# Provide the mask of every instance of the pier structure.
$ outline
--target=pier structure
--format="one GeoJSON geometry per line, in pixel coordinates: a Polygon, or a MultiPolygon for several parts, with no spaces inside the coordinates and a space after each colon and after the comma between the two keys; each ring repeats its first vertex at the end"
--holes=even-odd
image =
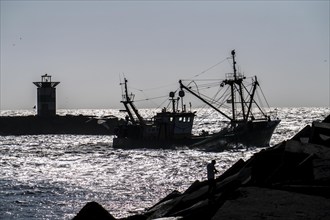
{"type": "Polygon", "coordinates": [[[33,82],[37,87],[37,115],[43,117],[51,117],[56,115],[56,86],[61,82],[52,82],[51,80],[51,76],[47,74],[41,76],[41,81],[39,82],[33,82]]]}

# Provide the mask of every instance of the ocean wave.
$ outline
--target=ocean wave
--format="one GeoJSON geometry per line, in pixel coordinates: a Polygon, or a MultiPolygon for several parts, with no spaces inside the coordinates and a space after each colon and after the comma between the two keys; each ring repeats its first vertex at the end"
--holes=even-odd
{"type": "MultiPolygon", "coordinates": [[[[138,149],[133,150],[113,149],[111,145],[113,136],[59,135],[28,135],[26,136],[0,136],[0,204],[0,214],[3,218],[14,219],[71,219],[88,201],[95,201],[100,203],[116,217],[122,217],[140,212],[145,208],[151,206],[174,189],[184,191],[194,180],[204,180],[206,176],[206,164],[214,158],[217,162],[216,167],[222,173],[240,158],[246,160],[261,149],[253,148],[222,152],[209,152],[180,148],[175,150],[161,149],[156,150],[138,149]]],[[[316,120],[321,120],[330,113],[329,108],[277,108],[277,116],[282,120],[275,131],[270,144],[273,145],[290,138],[305,126],[316,120]]],[[[223,125],[223,120],[210,113],[208,118],[197,117],[194,132],[198,133],[202,129],[215,132],[219,125],[223,125]]],[[[101,116],[113,114],[119,117],[115,110],[61,110],[61,114],[84,114],[101,116]]],[[[154,114],[154,109],[143,110],[139,111],[145,116],[154,114]]],[[[20,111],[5,112],[11,115],[23,115],[28,114],[20,111]]]]}

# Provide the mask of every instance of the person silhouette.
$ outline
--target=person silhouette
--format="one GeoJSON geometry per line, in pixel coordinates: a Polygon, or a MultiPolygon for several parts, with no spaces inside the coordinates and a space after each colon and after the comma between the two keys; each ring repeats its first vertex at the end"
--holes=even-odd
{"type": "Polygon", "coordinates": [[[214,194],[215,194],[216,185],[215,178],[215,173],[219,172],[217,171],[215,167],[216,161],[214,160],[212,160],[211,163],[207,164],[207,176],[209,189],[208,187],[208,193],[209,199],[212,199],[214,194]]]}

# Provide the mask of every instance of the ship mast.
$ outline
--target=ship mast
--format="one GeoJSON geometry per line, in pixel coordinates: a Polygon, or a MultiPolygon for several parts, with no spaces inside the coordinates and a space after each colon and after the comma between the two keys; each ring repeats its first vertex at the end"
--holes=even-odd
{"type": "Polygon", "coordinates": [[[235,55],[235,50],[232,50],[231,53],[233,61],[234,80],[234,81],[235,82],[231,84],[232,98],[232,104],[233,118],[234,122],[236,118],[235,98],[234,85],[234,83],[237,84],[239,88],[239,93],[241,105],[243,117],[243,120],[247,120],[245,113],[245,103],[243,94],[242,83],[243,77],[237,77],[237,73],[235,55]]]}
{"type": "MultiPolygon", "coordinates": [[[[133,94],[130,95],[128,94],[127,83],[128,82],[126,78],[124,78],[124,81],[125,93],[123,96],[123,101],[120,101],[124,104],[125,108],[126,113],[127,112],[132,123],[135,124],[137,123],[134,118],[131,109],[132,109],[134,113],[137,117],[140,124],[145,124],[145,123],[142,117],[139,113],[133,102],[133,94]]],[[[122,82],[121,85],[123,84],[122,82]]]]}
{"type": "Polygon", "coordinates": [[[255,102],[254,98],[256,90],[259,85],[256,76],[253,85],[252,93],[249,91],[247,89],[243,82],[246,77],[241,74],[237,72],[235,54],[236,54],[234,49],[231,52],[233,63],[232,65],[233,69],[233,73],[226,74],[226,79],[222,81],[221,85],[225,84],[230,87],[230,94],[231,98],[226,101],[230,104],[232,109],[232,116],[228,115],[203,98],[198,94],[191,89],[191,88],[184,85],[181,80],[179,81],[181,89],[183,89],[187,91],[198,98],[206,104],[221,114],[228,119],[233,123],[244,122],[248,121],[249,116],[252,115],[252,105],[255,104],[259,109],[266,118],[266,116],[261,109],[259,105],[255,102]],[[241,109],[242,117],[238,117],[238,112],[237,108],[241,109]],[[244,90],[248,97],[245,101],[244,95],[244,90]]]}
{"type": "Polygon", "coordinates": [[[246,78],[240,74],[237,73],[235,55],[235,50],[232,50],[231,53],[233,61],[233,74],[227,74],[227,79],[223,81],[226,84],[230,86],[231,90],[231,100],[230,100],[232,107],[232,121],[237,121],[237,113],[236,107],[237,109],[236,102],[236,94],[237,90],[238,90],[239,100],[240,104],[241,102],[242,116],[243,121],[246,121],[248,117],[245,113],[245,103],[243,91],[243,80],[246,78]],[[238,89],[237,88],[238,85],[238,89]]]}
{"type": "Polygon", "coordinates": [[[235,99],[234,82],[236,82],[237,78],[236,67],[235,55],[235,51],[233,49],[231,53],[232,55],[233,63],[234,77],[234,81],[232,80],[226,80],[229,85],[230,85],[231,89],[231,95],[232,111],[232,120],[235,121],[236,119],[236,114],[235,99]]]}

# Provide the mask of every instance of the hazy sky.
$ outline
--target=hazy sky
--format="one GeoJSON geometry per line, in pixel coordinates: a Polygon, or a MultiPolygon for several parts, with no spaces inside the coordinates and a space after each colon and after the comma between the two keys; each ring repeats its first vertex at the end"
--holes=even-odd
{"type": "MultiPolygon", "coordinates": [[[[125,74],[137,99],[151,98],[164,95],[177,87],[179,78],[191,78],[229,56],[232,49],[236,49],[239,68],[247,76],[257,75],[270,106],[281,107],[317,106],[326,107],[330,106],[329,39],[329,1],[1,1],[1,68],[0,109],[31,109],[36,103],[36,86],[31,83],[40,80],[42,75],[46,73],[52,76],[52,80],[61,82],[57,87],[57,109],[74,108],[121,108],[121,93],[120,80],[125,74]]],[[[211,70],[218,74],[219,78],[224,78],[224,74],[231,71],[229,63],[225,62],[211,70]]],[[[135,103],[139,107],[157,107],[163,100],[135,103]]]]}

